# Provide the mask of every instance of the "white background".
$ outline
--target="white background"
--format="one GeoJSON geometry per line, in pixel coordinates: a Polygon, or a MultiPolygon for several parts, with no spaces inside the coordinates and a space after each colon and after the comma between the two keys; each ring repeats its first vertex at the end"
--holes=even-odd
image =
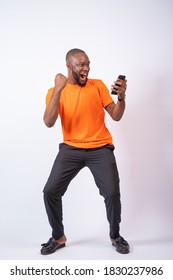
{"type": "Polygon", "coordinates": [[[90,0],[86,1],[78,0],[0,0],[0,39],[1,91],[0,120],[1,124],[0,167],[1,171],[0,184],[0,259],[43,259],[39,252],[41,243],[47,241],[51,234],[42,199],[42,190],[46,181],[58,150],[58,144],[63,141],[59,119],[53,128],[49,129],[44,126],[42,119],[45,107],[45,98],[48,88],[53,86],[55,74],[59,72],[66,74],[65,55],[68,50],[75,47],[83,49],[89,56],[91,63],[90,78],[101,78],[109,88],[119,74],[126,74],[128,82],[126,112],[121,122],[114,122],[106,115],[106,123],[113,137],[116,148],[115,152],[121,180],[122,210],[121,234],[131,243],[131,254],[122,257],[110,246],[108,225],[103,200],[99,195],[93,179],[88,169],[84,169],[72,182],[64,198],[64,221],[66,234],[68,238],[68,246],[63,250],[47,258],[52,259],[173,259],[173,201],[173,112],[172,108],[173,102],[172,82],[173,78],[173,40],[172,36],[173,20],[173,2],[169,0],[90,0]]]}

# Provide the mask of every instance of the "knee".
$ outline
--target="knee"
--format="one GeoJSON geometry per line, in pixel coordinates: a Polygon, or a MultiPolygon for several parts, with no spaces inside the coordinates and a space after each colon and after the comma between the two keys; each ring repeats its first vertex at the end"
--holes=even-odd
{"type": "Polygon", "coordinates": [[[53,184],[46,183],[46,185],[45,185],[43,190],[44,196],[48,196],[55,195],[56,194],[56,190],[55,186],[51,185],[53,184]]]}
{"type": "Polygon", "coordinates": [[[109,188],[111,189],[107,190],[106,195],[105,193],[104,198],[110,200],[111,201],[112,200],[113,201],[117,199],[120,199],[120,192],[119,188],[109,188]]]}
{"type": "Polygon", "coordinates": [[[66,190],[66,188],[61,186],[61,185],[56,184],[58,185],[56,185],[48,183],[47,182],[43,190],[44,196],[50,197],[53,196],[57,198],[61,198],[64,194],[66,190]]]}

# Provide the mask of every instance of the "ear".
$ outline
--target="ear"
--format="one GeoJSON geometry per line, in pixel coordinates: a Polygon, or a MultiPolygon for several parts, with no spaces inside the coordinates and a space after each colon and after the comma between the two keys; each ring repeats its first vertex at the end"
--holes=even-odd
{"type": "Polygon", "coordinates": [[[69,70],[70,68],[70,63],[68,62],[67,61],[66,65],[69,70]]]}

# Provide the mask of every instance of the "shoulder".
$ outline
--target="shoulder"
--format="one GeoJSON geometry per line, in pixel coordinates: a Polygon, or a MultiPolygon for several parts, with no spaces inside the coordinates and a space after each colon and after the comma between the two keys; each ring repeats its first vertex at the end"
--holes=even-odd
{"type": "Polygon", "coordinates": [[[88,79],[88,85],[90,84],[91,86],[91,83],[93,87],[97,90],[99,97],[101,100],[102,104],[104,108],[108,105],[114,102],[114,101],[110,95],[110,93],[107,87],[101,79],[88,79]]]}
{"type": "Polygon", "coordinates": [[[88,84],[95,86],[97,89],[102,90],[108,90],[106,86],[102,80],[100,79],[88,79],[88,84]]]}
{"type": "Polygon", "coordinates": [[[99,85],[103,85],[104,84],[102,80],[100,79],[88,79],[88,82],[91,84],[99,85]]]}

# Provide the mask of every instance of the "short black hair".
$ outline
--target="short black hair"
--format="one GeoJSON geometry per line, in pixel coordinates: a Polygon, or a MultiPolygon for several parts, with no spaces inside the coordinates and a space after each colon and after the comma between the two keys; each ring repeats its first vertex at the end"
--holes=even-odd
{"type": "Polygon", "coordinates": [[[66,62],[68,62],[70,56],[71,56],[78,53],[86,53],[82,50],[77,48],[72,48],[74,49],[69,50],[66,55],[66,62]]]}

